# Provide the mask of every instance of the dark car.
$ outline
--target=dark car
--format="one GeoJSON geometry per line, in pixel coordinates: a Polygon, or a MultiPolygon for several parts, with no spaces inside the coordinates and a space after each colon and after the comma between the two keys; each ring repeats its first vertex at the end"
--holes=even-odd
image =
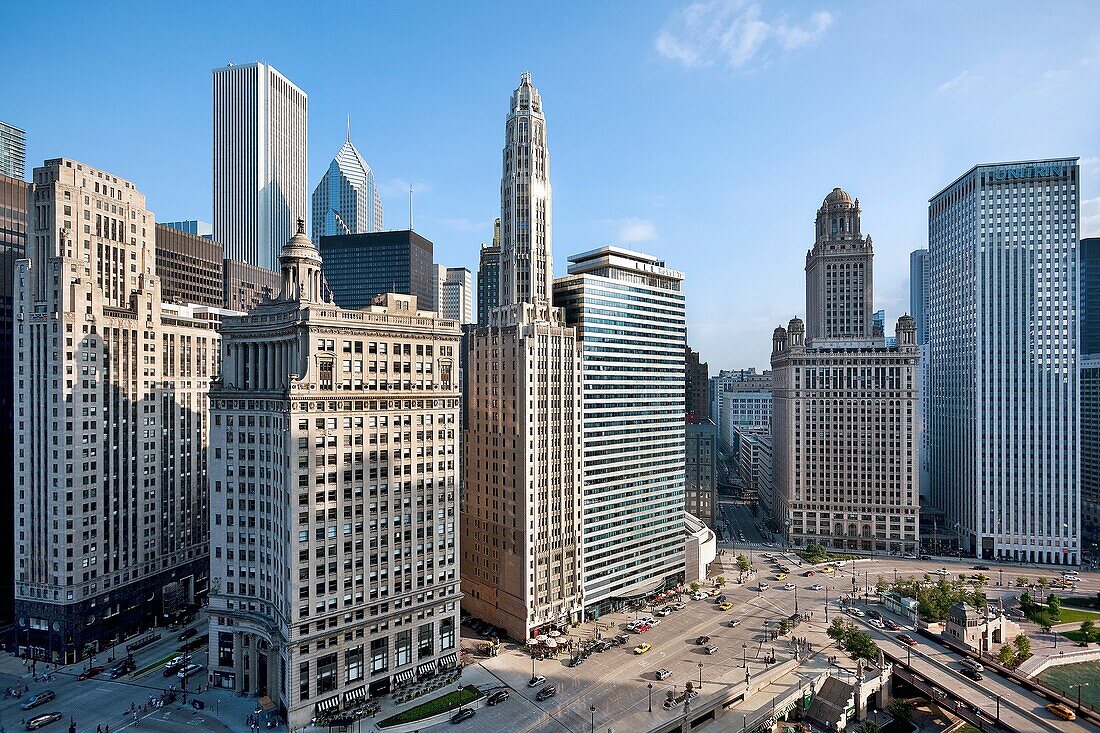
{"type": "Polygon", "coordinates": [[[881,613],[873,609],[868,609],[867,614],[870,618],[877,619],[881,620],[882,618],[881,613]]]}
{"type": "Polygon", "coordinates": [[[544,687],[537,693],[536,698],[539,701],[543,701],[556,695],[557,691],[555,686],[552,684],[544,687]]]}
{"type": "Polygon", "coordinates": [[[715,598],[715,602],[716,604],[720,604],[724,603],[728,600],[726,595],[722,594],[724,595],[720,595],[715,598]]]}
{"type": "Polygon", "coordinates": [[[969,668],[963,668],[962,673],[966,676],[976,681],[979,681],[983,679],[983,673],[969,668]]]}
{"type": "Polygon", "coordinates": [[[133,657],[128,657],[115,663],[109,670],[109,675],[112,679],[116,679],[136,669],[136,663],[133,657]]]}
{"type": "Polygon", "coordinates": [[[892,631],[896,631],[901,628],[899,624],[888,618],[883,618],[883,624],[886,629],[892,631]]]}
{"type": "Polygon", "coordinates": [[[507,700],[510,693],[506,690],[500,690],[493,693],[487,698],[487,705],[494,706],[507,700]]]}
{"type": "Polygon", "coordinates": [[[914,646],[917,644],[917,640],[911,636],[907,634],[899,634],[896,638],[900,641],[910,646],[914,646]]]}
{"type": "Polygon", "coordinates": [[[25,729],[29,731],[37,730],[55,722],[62,718],[62,714],[58,712],[50,712],[33,717],[26,721],[25,729]]]}
{"type": "Polygon", "coordinates": [[[695,639],[695,643],[698,645],[702,645],[706,644],[710,641],[710,637],[707,635],[701,635],[695,639]]]}
{"type": "Polygon", "coordinates": [[[629,638],[624,634],[620,634],[615,637],[615,641],[617,641],[620,645],[629,643],[629,638]]]}
{"type": "Polygon", "coordinates": [[[569,667],[577,667],[581,665],[586,659],[583,655],[579,655],[571,658],[568,664],[569,667]]]}
{"type": "Polygon", "coordinates": [[[924,561],[928,561],[933,560],[931,556],[927,554],[920,554],[918,557],[919,560],[924,561]]]}
{"type": "Polygon", "coordinates": [[[470,708],[465,708],[454,714],[451,718],[451,724],[457,724],[463,722],[475,716],[475,710],[470,708]]]}
{"type": "Polygon", "coordinates": [[[178,635],[178,641],[185,641],[197,635],[198,631],[194,627],[186,629],[178,635]]]}
{"type": "Polygon", "coordinates": [[[104,671],[105,667],[100,665],[95,665],[83,671],[77,676],[77,680],[81,681],[91,679],[104,671]]]}
{"type": "Polygon", "coordinates": [[[52,700],[56,697],[55,693],[51,690],[45,690],[31,696],[20,705],[23,710],[29,710],[52,700]]]}
{"type": "Polygon", "coordinates": [[[990,566],[984,564],[980,564],[972,567],[972,569],[976,570],[987,571],[991,569],[990,566]]]}

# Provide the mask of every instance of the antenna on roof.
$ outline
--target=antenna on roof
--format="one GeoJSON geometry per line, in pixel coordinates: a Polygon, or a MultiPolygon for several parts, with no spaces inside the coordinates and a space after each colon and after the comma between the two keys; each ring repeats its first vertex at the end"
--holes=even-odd
{"type": "Polygon", "coordinates": [[[409,226],[410,232],[413,228],[413,187],[410,183],[409,192],[409,226]]]}
{"type": "Polygon", "coordinates": [[[347,119],[347,132],[346,136],[347,142],[351,143],[350,142],[350,114],[348,114],[347,119]]]}

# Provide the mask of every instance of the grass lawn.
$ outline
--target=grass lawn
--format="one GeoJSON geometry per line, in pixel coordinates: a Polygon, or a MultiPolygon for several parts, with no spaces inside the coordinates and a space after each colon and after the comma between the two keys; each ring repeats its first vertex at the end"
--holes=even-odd
{"type": "Polygon", "coordinates": [[[1027,617],[1034,622],[1043,625],[1055,625],[1069,623],[1079,623],[1086,620],[1100,621],[1100,613],[1063,606],[1060,610],[1059,616],[1055,619],[1050,619],[1047,609],[1034,606],[1027,611],[1027,617]]]}
{"type": "Polygon", "coordinates": [[[799,550],[798,554],[803,560],[811,564],[817,564],[827,562],[832,562],[855,559],[857,556],[847,554],[830,552],[810,554],[799,550]]]}
{"type": "Polygon", "coordinates": [[[131,676],[135,677],[139,676],[158,667],[162,667],[165,663],[179,655],[179,652],[174,652],[159,660],[133,672],[131,676]]]}
{"type": "Polygon", "coordinates": [[[377,724],[380,728],[422,720],[442,713],[457,709],[461,706],[481,698],[483,694],[473,686],[465,686],[459,691],[450,692],[392,716],[377,724]]]}
{"type": "MultiPolygon", "coordinates": [[[[1070,631],[1060,634],[1064,637],[1076,643],[1082,642],[1084,636],[1081,631],[1077,630],[1078,631],[1070,631]]],[[[1092,635],[1091,642],[1100,641],[1095,630],[1092,635]]]]}

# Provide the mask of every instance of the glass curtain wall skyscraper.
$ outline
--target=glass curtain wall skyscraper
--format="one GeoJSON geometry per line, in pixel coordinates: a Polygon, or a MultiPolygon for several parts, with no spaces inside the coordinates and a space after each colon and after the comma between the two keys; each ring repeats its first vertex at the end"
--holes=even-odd
{"type": "Polygon", "coordinates": [[[347,139],[331,162],[326,172],[312,194],[312,228],[314,241],[320,241],[321,236],[346,235],[381,231],[383,227],[383,209],[373,171],[350,141],[350,126],[347,139]]]}
{"type": "Polygon", "coordinates": [[[26,133],[22,130],[4,122],[0,121],[0,174],[11,178],[22,180],[25,175],[26,143],[26,133]]]}
{"type": "Polygon", "coordinates": [[[929,322],[930,350],[930,416],[933,500],[942,511],[966,555],[984,558],[1060,564],[1079,563],[1081,526],[1078,461],[1078,279],[1079,171],[1076,158],[977,165],[931,198],[928,214],[931,291],[929,322]]]}
{"type": "Polygon", "coordinates": [[[278,271],[278,254],[294,232],[295,219],[307,216],[307,94],[272,67],[260,62],[243,65],[231,65],[213,70],[213,238],[225,247],[226,257],[278,271]]]}
{"type": "Polygon", "coordinates": [[[590,618],[622,608],[629,598],[679,585],[684,579],[685,420],[686,317],[682,274],[653,256],[615,247],[604,247],[570,257],[569,275],[554,282],[554,301],[566,311],[566,322],[575,327],[581,352],[583,399],[584,500],[583,504],[584,604],[590,618]]]}

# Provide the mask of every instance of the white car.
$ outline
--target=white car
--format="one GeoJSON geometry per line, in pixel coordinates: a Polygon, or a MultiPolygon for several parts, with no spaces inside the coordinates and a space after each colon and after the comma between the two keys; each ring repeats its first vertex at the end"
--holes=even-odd
{"type": "Polygon", "coordinates": [[[758,586],[758,590],[761,591],[765,591],[769,589],[770,585],[767,583],[761,582],[758,586]]]}
{"type": "Polygon", "coordinates": [[[741,619],[733,619],[728,622],[728,627],[730,628],[734,628],[738,627],[741,623],[741,619]]]}
{"type": "Polygon", "coordinates": [[[658,617],[666,617],[672,613],[672,608],[666,607],[658,611],[654,614],[658,617]]]}
{"type": "Polygon", "coordinates": [[[940,569],[935,572],[941,576],[945,576],[950,574],[948,570],[946,568],[942,567],[940,569]]]}
{"type": "Polygon", "coordinates": [[[847,614],[857,617],[863,617],[866,615],[864,611],[854,607],[847,608],[847,614]]]}
{"type": "Polygon", "coordinates": [[[669,669],[662,668],[657,670],[655,674],[656,679],[660,681],[671,677],[672,673],[669,669]]]}
{"type": "Polygon", "coordinates": [[[905,553],[903,556],[904,559],[913,560],[917,559],[917,556],[913,553],[905,553]]]}
{"type": "Polygon", "coordinates": [[[790,591],[795,589],[795,585],[791,583],[788,583],[784,585],[784,590],[790,591]]]}
{"type": "Polygon", "coordinates": [[[537,675],[529,679],[528,683],[528,687],[532,688],[540,685],[546,682],[546,678],[541,675],[537,675]]]}
{"type": "Polygon", "coordinates": [[[691,598],[696,601],[706,599],[708,596],[708,594],[700,591],[692,594],[691,598]]]}
{"type": "Polygon", "coordinates": [[[1062,575],[1062,580],[1070,582],[1081,582],[1081,577],[1073,573],[1066,573],[1062,575]]]}
{"type": "Polygon", "coordinates": [[[961,661],[962,666],[970,669],[976,672],[983,672],[985,668],[981,664],[971,659],[967,658],[961,661]]]}
{"type": "Polygon", "coordinates": [[[808,590],[816,591],[819,591],[823,590],[825,586],[821,584],[814,584],[810,586],[809,585],[808,590]]]}

